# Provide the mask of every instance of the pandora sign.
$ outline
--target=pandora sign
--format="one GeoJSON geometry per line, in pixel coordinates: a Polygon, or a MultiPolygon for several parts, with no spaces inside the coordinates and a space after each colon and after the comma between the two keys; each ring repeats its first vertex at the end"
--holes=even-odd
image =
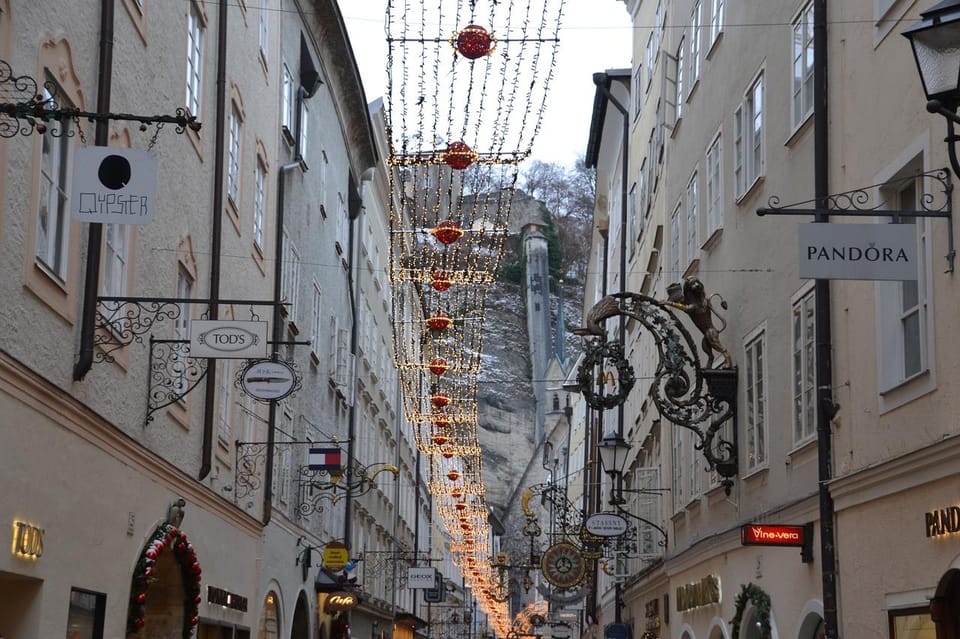
{"type": "Polygon", "coordinates": [[[916,224],[868,224],[812,223],[799,225],[799,274],[801,278],[818,279],[886,280],[916,280],[918,275],[916,224]]]}

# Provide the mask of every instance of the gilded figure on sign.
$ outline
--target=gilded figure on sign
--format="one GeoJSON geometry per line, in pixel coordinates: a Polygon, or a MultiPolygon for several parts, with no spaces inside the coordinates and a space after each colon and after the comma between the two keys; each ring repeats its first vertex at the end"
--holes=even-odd
{"type": "MultiPolygon", "coordinates": [[[[719,333],[726,328],[726,322],[714,309],[710,299],[714,297],[719,297],[721,308],[727,310],[727,304],[717,293],[707,297],[702,281],[695,277],[686,277],[682,286],[682,293],[674,289],[671,293],[670,298],[662,303],[687,313],[693,323],[703,335],[701,346],[707,357],[707,366],[711,368],[715,352],[719,353],[723,359],[722,368],[732,368],[732,359],[730,353],[720,342],[719,333]],[[713,319],[715,315],[721,324],[719,331],[714,325],[713,319]]],[[[670,287],[675,287],[679,288],[678,284],[670,287]]]]}

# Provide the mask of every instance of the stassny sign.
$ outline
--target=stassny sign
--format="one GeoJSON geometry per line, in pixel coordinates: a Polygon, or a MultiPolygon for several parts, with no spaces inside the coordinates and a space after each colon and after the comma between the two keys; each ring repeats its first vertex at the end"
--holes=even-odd
{"type": "Polygon", "coordinates": [[[918,273],[916,224],[829,224],[811,223],[799,225],[799,274],[801,278],[818,279],[886,280],[917,280],[918,273]]]}

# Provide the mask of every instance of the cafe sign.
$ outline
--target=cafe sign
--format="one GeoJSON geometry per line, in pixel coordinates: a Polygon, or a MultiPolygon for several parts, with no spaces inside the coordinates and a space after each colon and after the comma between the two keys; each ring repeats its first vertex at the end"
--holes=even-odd
{"type": "Polygon", "coordinates": [[[356,594],[345,591],[338,591],[328,595],[324,605],[324,613],[332,613],[345,612],[351,610],[359,604],[359,600],[356,594]]]}

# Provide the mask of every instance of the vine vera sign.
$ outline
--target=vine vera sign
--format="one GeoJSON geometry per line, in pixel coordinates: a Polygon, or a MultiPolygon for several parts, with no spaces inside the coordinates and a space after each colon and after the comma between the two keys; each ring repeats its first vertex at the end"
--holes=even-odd
{"type": "Polygon", "coordinates": [[[218,358],[259,359],[267,357],[267,323],[251,321],[207,320],[193,320],[190,325],[190,356],[201,358],[218,358]]]}
{"type": "Polygon", "coordinates": [[[585,528],[590,534],[602,537],[615,537],[623,535],[626,531],[628,526],[626,520],[622,517],[613,513],[595,513],[588,518],[585,523],[585,528]]]}
{"type": "Polygon", "coordinates": [[[918,276],[916,224],[836,224],[810,223],[799,225],[799,277],[811,279],[889,280],[916,280],[918,276]]]}

